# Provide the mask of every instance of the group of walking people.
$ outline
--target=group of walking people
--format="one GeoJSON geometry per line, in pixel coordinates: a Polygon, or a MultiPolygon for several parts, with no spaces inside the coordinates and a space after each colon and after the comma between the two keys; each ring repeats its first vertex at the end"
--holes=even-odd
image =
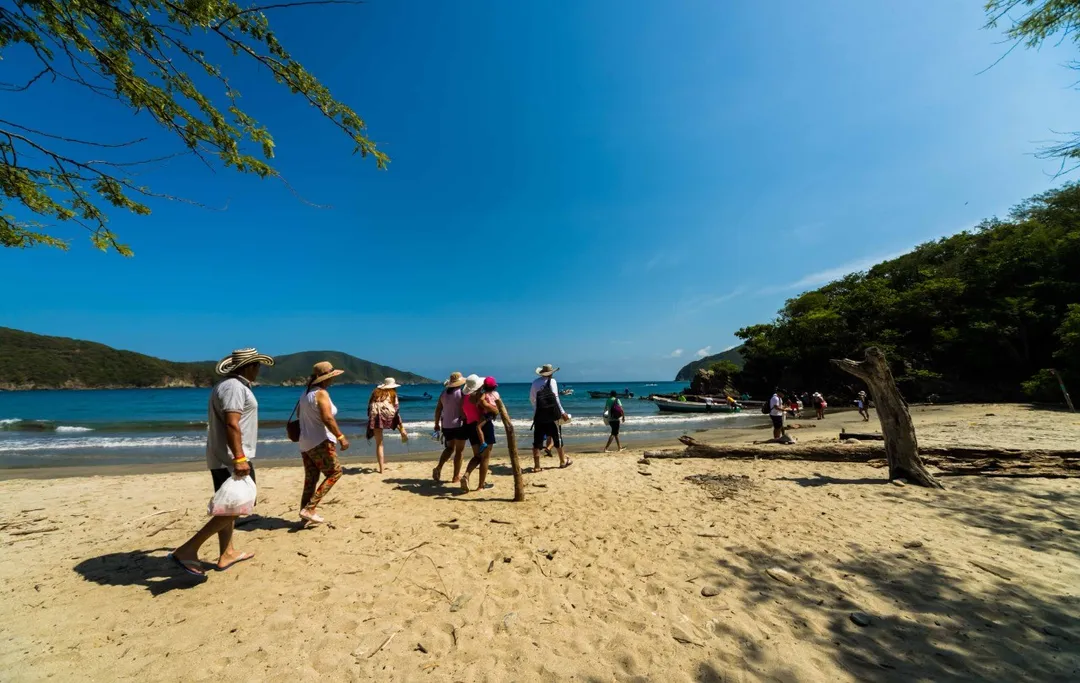
{"type": "MultiPolygon", "coordinates": [[[[250,348],[235,351],[217,364],[216,372],[224,377],[210,390],[206,458],[215,493],[231,478],[256,478],[254,463],[258,434],[258,404],[252,389],[262,366],[274,366],[273,358],[250,348]]],[[[478,469],[477,489],[491,488],[487,480],[490,455],[496,442],[494,417],[504,411],[495,378],[453,372],[445,382],[435,413],[435,427],[446,445],[431,476],[439,482],[444,465],[454,457],[453,481],[469,493],[471,473],[478,469]],[[473,456],[462,474],[461,469],[465,444],[472,445],[473,456]]],[[[290,440],[298,443],[305,474],[299,509],[300,524],[307,525],[325,523],[316,509],[344,473],[337,454],[350,448],[350,442],[337,422],[338,411],[328,390],[343,371],[324,361],[315,364],[305,389],[288,420],[286,430],[290,440]]],[[[571,417],[562,409],[555,374],[559,369],[547,364],[536,369],[537,379],[531,387],[530,398],[534,408],[533,471],[540,471],[540,451],[556,448],[561,469],[574,464],[564,451],[561,428],[571,417]]],[[[254,557],[254,553],[237,551],[232,541],[237,516],[214,515],[195,535],[168,555],[170,560],[189,575],[205,578],[208,566],[198,559],[200,548],[216,534],[220,551],[214,568],[223,571],[254,557]]],[[[404,443],[408,441],[396,390],[400,385],[392,378],[387,378],[373,390],[368,403],[367,439],[375,441],[379,472],[385,472],[384,430],[398,430],[404,443]]]]}

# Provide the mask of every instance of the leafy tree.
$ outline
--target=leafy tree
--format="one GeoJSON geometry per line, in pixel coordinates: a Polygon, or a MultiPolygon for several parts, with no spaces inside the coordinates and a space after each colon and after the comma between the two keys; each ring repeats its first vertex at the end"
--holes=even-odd
{"type": "MultiPolygon", "coordinates": [[[[364,121],[295,60],[277,39],[263,10],[329,4],[358,4],[349,0],[310,0],[243,7],[230,0],[15,0],[0,8],[0,57],[7,63],[33,65],[26,78],[15,83],[0,83],[0,90],[9,96],[55,84],[73,85],[147,115],[178,140],[182,152],[245,173],[280,178],[272,163],[275,143],[269,131],[237,104],[241,93],[206,50],[226,48],[235,57],[249,59],[269,72],[279,84],[306,100],[352,141],[356,153],[373,156],[381,169],[389,160],[366,135],[364,121]],[[198,83],[214,83],[215,94],[198,83]]],[[[74,139],[56,131],[39,130],[32,125],[32,111],[9,104],[0,120],[0,246],[24,248],[42,244],[66,249],[67,241],[47,232],[41,222],[16,219],[11,208],[49,220],[74,222],[89,230],[94,246],[128,255],[132,253],[106,225],[109,208],[124,209],[140,215],[149,214],[148,197],[175,198],[136,183],[134,171],[158,160],[131,156],[140,140],[114,142],[74,139]]]]}
{"type": "Polygon", "coordinates": [[[878,346],[894,364],[893,373],[910,399],[934,394],[953,399],[1018,399],[1026,393],[1041,400],[1061,400],[1055,381],[1045,368],[1056,367],[1068,383],[1080,384],[1080,283],[1080,185],[1071,184],[1026,200],[1013,210],[1008,220],[987,220],[976,229],[916,247],[915,251],[790,299],[773,322],[747,327],[735,333],[744,341],[745,366],[734,382],[754,394],[778,385],[793,389],[835,392],[845,399],[858,388],[845,383],[848,378],[829,369],[829,358],[860,357],[867,346],[878,346]]]}
{"type": "MultiPolygon", "coordinates": [[[[1010,23],[1005,32],[1007,37],[1015,42],[1008,52],[1020,45],[1029,48],[1039,48],[1048,39],[1060,33],[1063,41],[1067,36],[1080,43],[1080,0],[986,0],[985,8],[988,20],[985,28],[996,28],[1003,22],[1010,23]]],[[[1043,158],[1061,158],[1063,171],[1070,161],[1080,159],[1080,133],[1073,132],[1068,139],[1043,150],[1040,154],[1043,158]]],[[[1071,68],[1080,68],[1080,62],[1072,62],[1071,68]]]]}

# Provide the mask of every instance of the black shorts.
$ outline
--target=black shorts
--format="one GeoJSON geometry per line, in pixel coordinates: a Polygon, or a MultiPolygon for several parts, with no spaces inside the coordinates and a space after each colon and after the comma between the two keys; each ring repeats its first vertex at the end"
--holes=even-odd
{"type": "Polygon", "coordinates": [[[482,442],[477,429],[478,423],[473,422],[462,428],[464,436],[462,438],[469,441],[470,445],[479,446],[482,442]]]}
{"type": "Polygon", "coordinates": [[[484,441],[489,445],[493,445],[496,444],[496,432],[494,423],[490,419],[481,423],[481,428],[484,441]]]}
{"type": "Polygon", "coordinates": [[[465,441],[469,439],[468,433],[466,427],[458,427],[456,428],[444,428],[443,431],[444,438],[448,441],[465,441]]]}
{"type": "Polygon", "coordinates": [[[551,437],[553,443],[553,447],[558,448],[562,446],[561,428],[556,422],[547,422],[545,423],[535,423],[534,428],[533,449],[541,449],[545,447],[545,442],[547,437],[551,437]]]}
{"type": "MultiPolygon", "coordinates": [[[[232,476],[230,471],[226,468],[210,469],[212,477],[215,492],[232,476]]],[[[249,475],[252,479],[257,484],[254,465],[249,460],[250,473],[249,475]]]]}
{"type": "Polygon", "coordinates": [[[770,415],[771,419],[774,429],[783,429],[783,415],[770,415]]]}
{"type": "Polygon", "coordinates": [[[621,420],[610,421],[611,434],[614,436],[618,436],[620,432],[621,420]]]}

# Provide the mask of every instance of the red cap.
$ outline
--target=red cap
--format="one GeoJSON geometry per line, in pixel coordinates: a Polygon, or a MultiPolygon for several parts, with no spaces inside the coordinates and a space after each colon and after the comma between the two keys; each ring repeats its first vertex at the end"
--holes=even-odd
{"type": "Polygon", "coordinates": [[[495,377],[486,377],[484,381],[484,387],[487,389],[494,389],[498,387],[495,377]]]}

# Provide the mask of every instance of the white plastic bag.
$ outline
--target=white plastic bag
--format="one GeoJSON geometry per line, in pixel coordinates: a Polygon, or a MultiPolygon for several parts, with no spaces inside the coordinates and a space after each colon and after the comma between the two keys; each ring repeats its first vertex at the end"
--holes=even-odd
{"type": "Polygon", "coordinates": [[[257,492],[256,484],[249,475],[239,479],[234,476],[226,480],[218,490],[208,504],[208,516],[235,516],[251,514],[254,508],[257,492]]]}

